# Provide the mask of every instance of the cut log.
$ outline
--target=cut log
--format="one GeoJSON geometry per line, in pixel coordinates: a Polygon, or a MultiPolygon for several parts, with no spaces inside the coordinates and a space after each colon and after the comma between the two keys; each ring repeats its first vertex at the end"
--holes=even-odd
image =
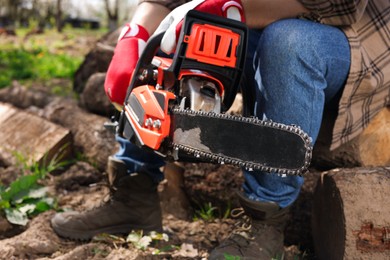
{"type": "Polygon", "coordinates": [[[95,163],[100,170],[105,170],[107,163],[108,156],[109,156],[116,152],[118,148],[117,143],[115,140],[115,135],[104,128],[104,123],[108,121],[108,118],[89,113],[79,107],[75,100],[56,100],[46,106],[44,113],[45,118],[70,130],[73,136],[74,145],[76,152],[87,158],[89,162],[95,163]]]}
{"type": "Polygon", "coordinates": [[[387,107],[380,112],[372,121],[365,130],[360,136],[358,140],[358,152],[362,167],[363,166],[390,166],[390,107],[387,107]]]}
{"type": "Polygon", "coordinates": [[[91,112],[99,115],[108,117],[114,115],[115,109],[109,100],[104,90],[104,84],[106,76],[106,73],[95,73],[89,78],[82,93],[80,95],[80,103],[82,107],[91,112]]]}
{"type": "Polygon", "coordinates": [[[15,155],[21,155],[25,159],[27,163],[31,163],[36,162],[40,163],[44,161],[48,162],[55,156],[61,156],[65,158],[69,155],[71,150],[72,140],[69,130],[62,127],[37,116],[27,113],[8,104],[0,103],[0,157],[5,160],[10,164],[15,163],[15,155]]]}
{"type": "Polygon", "coordinates": [[[48,89],[35,87],[33,90],[20,85],[18,81],[13,81],[11,86],[0,90],[0,102],[8,103],[18,108],[25,109],[33,106],[37,107],[42,108],[52,101],[54,97],[48,93],[48,89]]]}
{"type": "Polygon", "coordinates": [[[312,165],[316,167],[328,169],[332,168],[343,167],[378,166],[390,166],[390,107],[387,107],[378,113],[363,132],[356,138],[336,149],[332,151],[329,149],[330,145],[329,138],[332,131],[333,123],[334,118],[330,115],[325,115],[323,123],[318,140],[314,148],[312,165]]]}
{"type": "Polygon", "coordinates": [[[312,226],[315,252],[318,259],[330,259],[334,260],[341,259],[390,259],[390,241],[389,237],[390,227],[390,206],[389,202],[390,192],[390,167],[360,167],[362,168],[336,169],[322,174],[315,191],[313,203],[312,226]]]}

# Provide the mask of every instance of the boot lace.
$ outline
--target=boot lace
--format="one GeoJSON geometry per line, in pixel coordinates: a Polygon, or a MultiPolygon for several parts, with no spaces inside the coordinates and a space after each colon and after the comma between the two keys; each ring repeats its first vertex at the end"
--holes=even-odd
{"type": "Polygon", "coordinates": [[[93,185],[98,186],[104,188],[106,188],[106,190],[102,196],[102,198],[99,203],[98,203],[88,210],[88,211],[92,211],[96,209],[98,209],[106,205],[112,201],[112,198],[116,190],[115,188],[111,186],[104,182],[99,182],[101,183],[96,183],[93,185]]]}
{"type": "Polygon", "coordinates": [[[254,236],[253,236],[251,231],[252,229],[252,218],[246,214],[243,208],[234,208],[236,209],[232,209],[231,214],[232,218],[237,219],[237,221],[234,225],[234,230],[233,228],[232,234],[235,234],[241,236],[246,239],[250,240],[254,240],[254,236]]]}

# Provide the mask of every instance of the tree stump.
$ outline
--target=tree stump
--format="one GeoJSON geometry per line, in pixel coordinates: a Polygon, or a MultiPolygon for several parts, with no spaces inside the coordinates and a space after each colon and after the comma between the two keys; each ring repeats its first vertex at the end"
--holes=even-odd
{"type": "Polygon", "coordinates": [[[312,223],[314,246],[316,255],[318,259],[334,260],[341,259],[390,259],[390,206],[389,202],[390,192],[390,167],[373,167],[365,168],[335,169],[331,171],[322,173],[314,193],[312,223]]]}

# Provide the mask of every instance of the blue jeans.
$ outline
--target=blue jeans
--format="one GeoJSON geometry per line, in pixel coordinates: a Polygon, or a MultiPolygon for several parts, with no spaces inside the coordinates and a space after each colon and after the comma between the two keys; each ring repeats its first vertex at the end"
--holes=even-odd
{"type": "MultiPolygon", "coordinates": [[[[350,61],[350,51],[347,39],[343,32],[337,28],[309,21],[296,19],[288,19],[275,22],[262,30],[250,30],[245,78],[250,79],[247,86],[254,88],[255,101],[253,114],[259,118],[270,119],[276,122],[299,125],[312,139],[314,144],[321,125],[323,111],[325,104],[333,98],[343,87],[349,71],[350,61]]],[[[244,171],[245,182],[243,187],[245,194],[251,199],[261,201],[272,201],[278,203],[281,208],[286,207],[293,203],[297,198],[304,179],[299,176],[282,176],[256,171],[244,171]]],[[[129,168],[130,172],[142,169],[152,175],[156,181],[160,180],[164,177],[159,169],[164,163],[156,154],[147,154],[124,139],[118,138],[121,148],[116,157],[125,161],[129,168]]]]}

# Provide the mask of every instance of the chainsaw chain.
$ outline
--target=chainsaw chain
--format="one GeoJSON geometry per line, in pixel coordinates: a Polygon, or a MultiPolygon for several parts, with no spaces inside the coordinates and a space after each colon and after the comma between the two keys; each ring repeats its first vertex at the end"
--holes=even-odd
{"type": "Polygon", "coordinates": [[[300,176],[306,174],[310,163],[312,155],[312,140],[299,126],[293,125],[287,125],[274,122],[270,120],[261,120],[255,117],[245,117],[227,114],[221,114],[213,112],[194,111],[189,109],[174,108],[170,111],[174,114],[183,115],[190,115],[214,118],[218,118],[231,120],[264,126],[273,128],[293,133],[301,137],[304,142],[306,150],[304,163],[301,168],[293,169],[278,168],[266,166],[258,163],[248,162],[222,155],[200,150],[189,146],[175,143],[171,143],[175,152],[182,151],[195,157],[201,159],[206,159],[207,161],[214,162],[221,164],[227,164],[237,166],[245,169],[249,171],[260,171],[279,174],[280,175],[296,175],[300,176]]]}

